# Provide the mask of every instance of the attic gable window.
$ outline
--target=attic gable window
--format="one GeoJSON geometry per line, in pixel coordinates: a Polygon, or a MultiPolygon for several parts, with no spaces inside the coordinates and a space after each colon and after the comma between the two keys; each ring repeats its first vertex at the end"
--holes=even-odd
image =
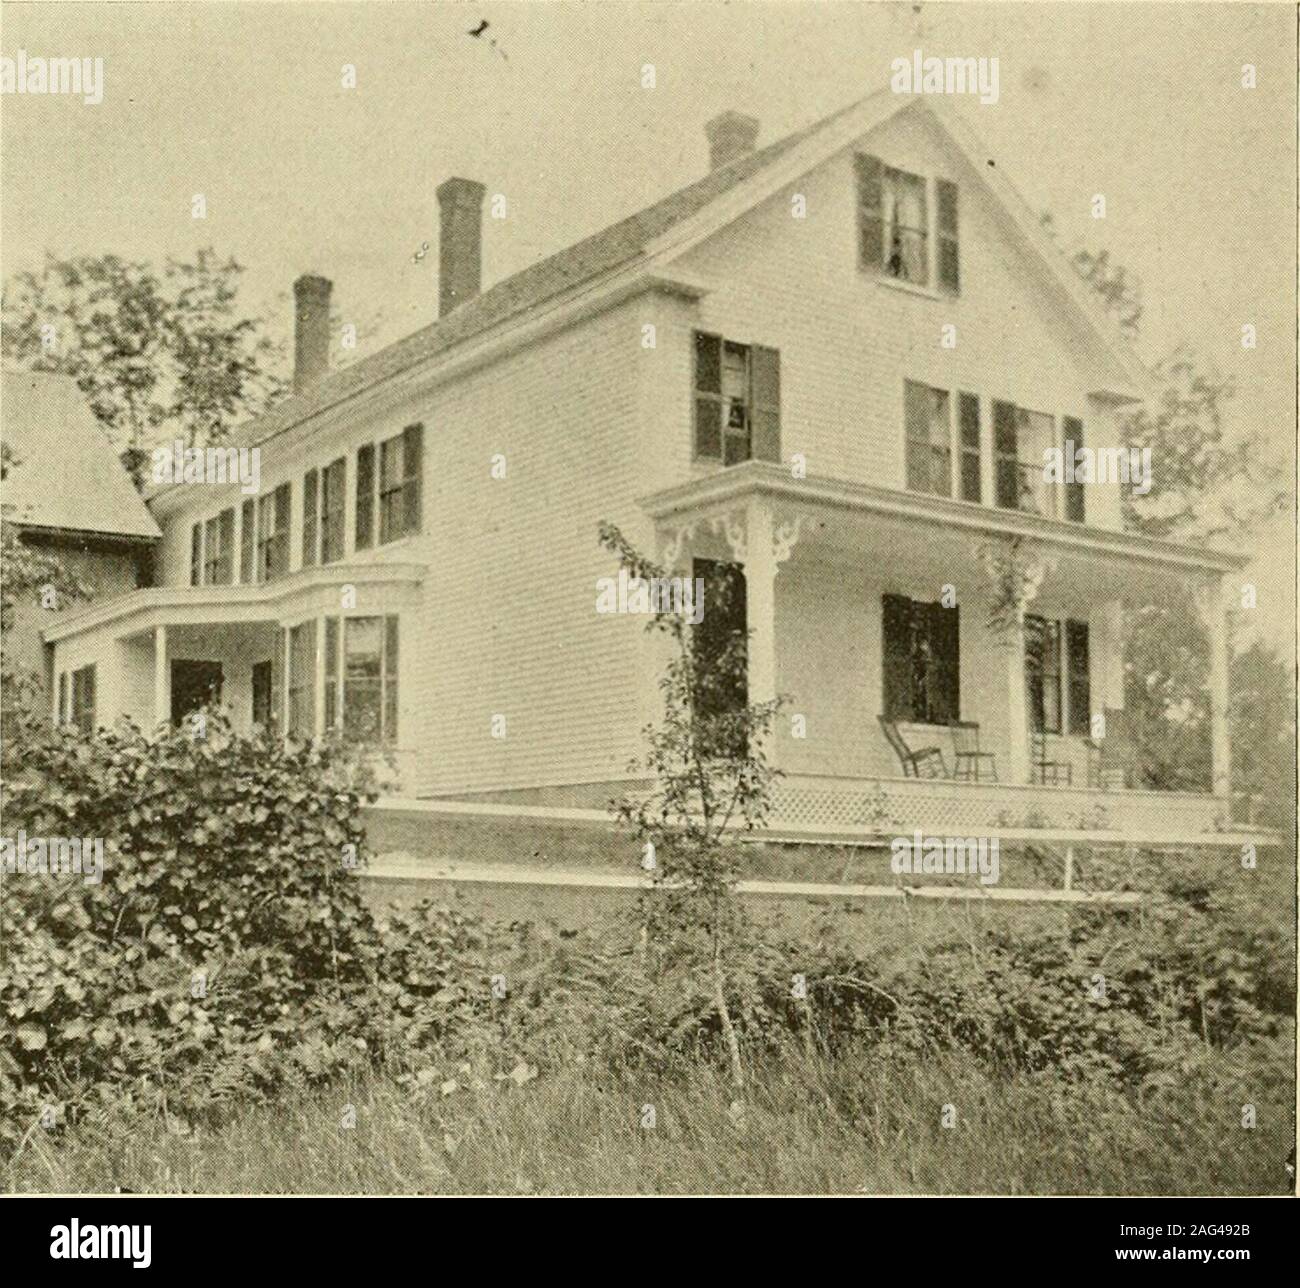
{"type": "Polygon", "coordinates": [[[695,332],[694,409],[694,459],[730,465],[753,459],[780,461],[780,351],[762,346],[739,344],[708,333],[695,332]]]}
{"type": "Polygon", "coordinates": [[[924,176],[887,166],[877,157],[859,153],[855,158],[858,216],[858,267],[897,280],[927,287],[932,279],[931,255],[936,254],[933,275],[943,289],[957,294],[960,281],[958,242],[958,189],[950,180],[934,179],[937,253],[931,251],[930,184],[924,176]]]}

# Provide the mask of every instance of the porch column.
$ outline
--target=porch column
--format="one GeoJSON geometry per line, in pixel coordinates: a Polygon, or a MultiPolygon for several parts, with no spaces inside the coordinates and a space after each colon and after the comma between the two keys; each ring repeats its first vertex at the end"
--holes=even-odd
{"type": "Polygon", "coordinates": [[[1222,581],[1217,581],[1199,588],[1196,593],[1196,604],[1206,631],[1209,649],[1208,680],[1210,706],[1212,791],[1215,796],[1226,797],[1230,796],[1230,744],[1228,719],[1230,640],[1228,627],[1227,606],[1222,581]]]}
{"type": "Polygon", "coordinates": [[[747,659],[749,699],[750,704],[772,701],[776,696],[775,622],[775,579],[777,568],[773,536],[773,519],[770,502],[761,497],[753,497],[748,503],[746,520],[746,543],[744,563],[746,586],[746,625],[749,632],[747,659]]]}
{"type": "Polygon", "coordinates": [[[1097,646],[1095,650],[1097,658],[1092,702],[1093,714],[1109,709],[1122,710],[1125,704],[1124,673],[1123,601],[1119,598],[1103,602],[1095,611],[1097,646]]]}
{"type": "Polygon", "coordinates": [[[1030,782],[1029,734],[1025,671],[1025,633],[1022,621],[1008,633],[1005,644],[1007,666],[1008,758],[1008,780],[1012,783],[1021,784],[1030,782]]]}
{"type": "Polygon", "coordinates": [[[171,722],[171,693],[169,679],[167,657],[167,629],[163,624],[154,627],[154,728],[171,722]]]}

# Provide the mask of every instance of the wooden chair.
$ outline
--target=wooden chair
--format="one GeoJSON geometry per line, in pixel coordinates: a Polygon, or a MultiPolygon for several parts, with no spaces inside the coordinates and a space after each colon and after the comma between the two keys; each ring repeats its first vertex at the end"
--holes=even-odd
{"type": "Polygon", "coordinates": [[[977,721],[950,721],[949,725],[953,738],[955,762],[954,778],[965,781],[998,781],[995,753],[980,750],[980,727],[977,721]]]}
{"type": "Polygon", "coordinates": [[[905,777],[924,778],[948,778],[947,764],[939,747],[927,747],[914,750],[909,748],[895,721],[891,721],[882,716],[877,717],[887,740],[902,764],[905,777]]]}
{"type": "Polygon", "coordinates": [[[1035,782],[1046,785],[1072,785],[1073,767],[1069,762],[1049,759],[1049,749],[1048,736],[1045,731],[1031,731],[1031,777],[1035,782]]]}
{"type": "Polygon", "coordinates": [[[1088,776],[1089,786],[1109,790],[1128,788],[1132,784],[1134,773],[1134,750],[1125,712],[1121,709],[1106,708],[1104,712],[1106,732],[1104,737],[1096,740],[1089,738],[1084,740],[1089,753],[1088,776]]]}

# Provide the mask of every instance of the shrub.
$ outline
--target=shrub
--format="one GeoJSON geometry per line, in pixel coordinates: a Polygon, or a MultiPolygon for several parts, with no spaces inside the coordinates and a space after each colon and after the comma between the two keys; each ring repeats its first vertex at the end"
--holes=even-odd
{"type": "Polygon", "coordinates": [[[337,1069],[364,1042],[349,996],[370,979],[374,926],[345,863],[365,856],[360,811],[370,792],[354,761],[334,745],[299,746],[257,736],[236,736],[219,718],[208,716],[203,738],[192,727],[166,730],[151,740],[130,726],[88,738],[66,729],[44,731],[23,741],[20,763],[8,765],[4,810],[6,836],[98,838],[104,849],[103,883],[89,885],[79,876],[9,876],[0,910],[0,939],[5,955],[0,989],[0,1099],[10,1135],[48,1105],[72,1111],[108,1097],[141,1100],[189,1114],[237,1093],[266,1091],[295,1076],[309,1080],[337,1069]]]}

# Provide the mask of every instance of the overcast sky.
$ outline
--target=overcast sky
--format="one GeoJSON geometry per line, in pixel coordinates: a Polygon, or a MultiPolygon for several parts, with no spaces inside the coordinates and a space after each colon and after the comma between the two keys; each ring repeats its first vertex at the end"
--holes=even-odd
{"type": "MultiPolygon", "coordinates": [[[[1185,338],[1238,381],[1232,422],[1268,425],[1291,460],[1295,459],[1296,11],[1290,4],[934,4],[792,3],[587,4],[2,4],[0,53],[104,57],[104,102],[7,95],[0,106],[0,230],[4,273],[38,263],[45,247],[62,254],[111,252],[158,261],[209,244],[245,263],[247,307],[278,312],[287,331],[289,283],[303,270],[329,275],[344,319],[380,319],[379,340],[397,339],[436,316],[436,185],[452,173],[478,179],[509,198],[506,221],[485,220],[485,286],[691,180],[705,169],[704,120],[729,106],[759,117],[765,143],[887,84],[891,59],[912,52],[1000,58],[999,103],[955,102],[1035,209],[1051,210],[1064,240],[1108,249],[1144,282],[1143,357],[1151,360],[1185,338]],[[1259,349],[1241,350],[1241,323],[1258,327],[1259,349]],[[485,17],[497,49],[465,33],[485,17]],[[1241,89],[1242,63],[1258,67],[1258,88],[1241,89]],[[1095,192],[1108,199],[1104,223],[1089,217],[1095,192]],[[191,219],[192,194],[206,195],[207,220],[191,219]],[[356,65],[357,89],[341,88],[342,65],[356,65]],[[656,65],[656,88],[640,87],[644,63],[656,65]],[[411,254],[426,240],[432,252],[417,264],[411,254]]],[[[1261,540],[1261,614],[1273,639],[1291,638],[1294,534],[1283,518],[1261,540]]]]}

